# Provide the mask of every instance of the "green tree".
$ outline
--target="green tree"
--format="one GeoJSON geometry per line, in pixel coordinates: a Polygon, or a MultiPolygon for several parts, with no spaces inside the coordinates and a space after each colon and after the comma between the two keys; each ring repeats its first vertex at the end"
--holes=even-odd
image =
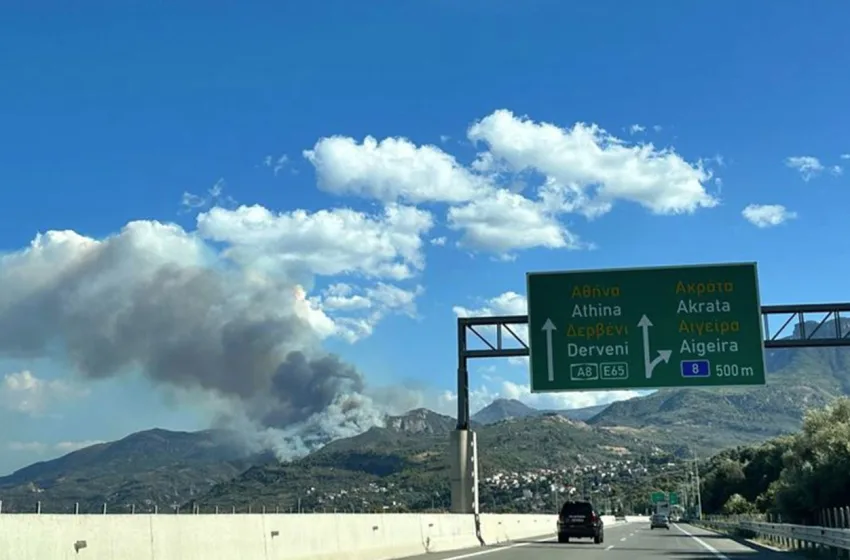
{"type": "Polygon", "coordinates": [[[781,514],[784,520],[803,523],[817,522],[818,512],[824,508],[845,506],[850,494],[850,398],[840,398],[827,407],[810,411],[806,414],[801,430],[796,434],[773,439],[760,445],[740,447],[724,451],[711,458],[702,466],[703,482],[701,486],[704,510],[709,513],[730,512],[746,513],[752,509],[781,514]]]}
{"type": "Polygon", "coordinates": [[[723,513],[727,515],[737,515],[753,513],[756,511],[755,505],[750,502],[740,494],[736,493],[731,495],[722,508],[723,513]]]}
{"type": "Polygon", "coordinates": [[[733,494],[740,493],[747,484],[747,480],[741,463],[731,457],[724,457],[719,461],[704,475],[701,487],[702,493],[702,499],[705,511],[712,512],[722,511],[723,506],[733,494]]]}
{"type": "Polygon", "coordinates": [[[756,502],[759,496],[764,495],[772,483],[778,479],[784,467],[784,454],[793,446],[794,436],[785,436],[767,442],[751,449],[751,453],[747,458],[747,462],[743,468],[746,479],[746,484],[741,490],[741,495],[751,502],[756,502]]]}
{"type": "Polygon", "coordinates": [[[775,509],[791,521],[802,522],[816,522],[818,511],[824,508],[844,506],[850,493],[850,398],[841,398],[829,407],[807,413],[800,433],[796,435],[790,448],[783,456],[783,469],[779,478],[769,490],[775,494],[775,509]]]}

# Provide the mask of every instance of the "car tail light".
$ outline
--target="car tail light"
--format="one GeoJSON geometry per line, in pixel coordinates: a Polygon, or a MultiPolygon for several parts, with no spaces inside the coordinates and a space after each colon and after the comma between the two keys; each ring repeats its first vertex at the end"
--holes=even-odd
{"type": "Polygon", "coordinates": [[[591,516],[591,521],[593,522],[597,522],[599,518],[598,517],[596,513],[592,513],[591,516]]]}

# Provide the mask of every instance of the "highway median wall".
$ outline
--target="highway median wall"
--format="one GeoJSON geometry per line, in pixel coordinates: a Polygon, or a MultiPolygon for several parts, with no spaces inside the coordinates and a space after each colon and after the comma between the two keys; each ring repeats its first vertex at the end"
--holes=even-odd
{"type": "MultiPolygon", "coordinates": [[[[0,518],[0,560],[228,560],[239,558],[258,560],[383,560],[434,552],[442,552],[480,546],[473,515],[443,514],[270,514],[216,515],[90,515],[2,514],[0,518]]],[[[481,538],[488,545],[526,538],[554,536],[557,519],[555,515],[511,515],[481,514],[480,519],[481,538]]]]}
{"type": "MultiPolygon", "coordinates": [[[[235,558],[254,560],[385,560],[428,553],[473,548],[481,545],[473,515],[441,514],[350,514],[98,515],[0,514],[0,560],[231,560],[235,558]]],[[[480,514],[480,537],[487,546],[523,539],[555,537],[557,519],[556,515],[480,514]]],[[[602,516],[606,526],[615,526],[626,522],[643,521],[646,517],[630,517],[625,521],[616,521],[613,516],[602,516]]]]}

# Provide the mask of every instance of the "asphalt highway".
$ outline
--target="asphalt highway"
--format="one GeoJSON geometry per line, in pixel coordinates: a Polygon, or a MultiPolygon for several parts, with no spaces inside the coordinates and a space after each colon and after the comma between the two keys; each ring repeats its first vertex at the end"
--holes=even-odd
{"type": "Polygon", "coordinates": [[[468,558],[478,560],[703,560],[779,560],[788,558],[787,553],[773,551],[731,539],[711,531],[685,524],[672,524],[669,530],[661,529],[650,530],[649,522],[606,526],[604,543],[596,545],[589,539],[577,539],[570,543],[560,545],[555,538],[540,540],[527,540],[496,546],[412,557],[412,559],[445,560],[464,560],[468,558]]]}

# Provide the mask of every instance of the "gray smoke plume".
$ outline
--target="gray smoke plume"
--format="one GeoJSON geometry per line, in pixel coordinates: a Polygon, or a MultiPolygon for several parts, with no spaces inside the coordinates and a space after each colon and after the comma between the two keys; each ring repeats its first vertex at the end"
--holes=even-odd
{"type": "Polygon", "coordinates": [[[27,250],[0,257],[0,356],[19,358],[49,357],[67,362],[80,377],[92,379],[107,378],[138,370],[160,385],[214,395],[231,407],[218,423],[248,423],[260,432],[268,445],[276,447],[282,456],[302,453],[337,437],[353,435],[382,422],[384,414],[366,394],[363,376],[352,366],[323,351],[314,329],[308,323],[297,282],[283,271],[267,274],[249,272],[228,262],[202,242],[176,226],[147,222],[132,222],[116,235],[99,242],[70,232],[51,232],[37,238],[27,250]]]}

